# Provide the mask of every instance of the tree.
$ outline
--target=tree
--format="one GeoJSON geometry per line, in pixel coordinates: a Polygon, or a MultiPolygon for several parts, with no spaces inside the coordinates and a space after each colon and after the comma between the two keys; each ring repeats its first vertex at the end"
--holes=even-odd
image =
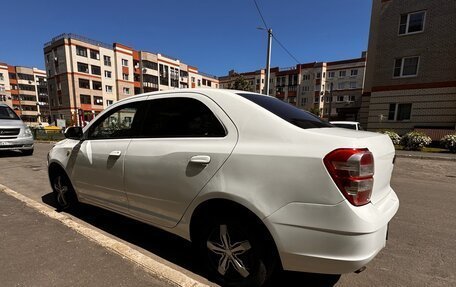
{"type": "Polygon", "coordinates": [[[250,91],[250,86],[248,81],[242,75],[235,73],[234,75],[233,73],[234,82],[232,82],[229,88],[230,89],[246,91],[250,91]]]}
{"type": "Polygon", "coordinates": [[[309,112],[319,117],[320,117],[320,109],[317,107],[313,107],[311,108],[310,108],[309,112]]]}

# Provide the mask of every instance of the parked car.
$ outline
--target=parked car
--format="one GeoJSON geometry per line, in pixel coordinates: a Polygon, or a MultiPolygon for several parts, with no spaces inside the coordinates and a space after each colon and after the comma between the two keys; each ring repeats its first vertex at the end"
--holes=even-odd
{"type": "Polygon", "coordinates": [[[359,122],[351,121],[331,121],[330,123],[335,126],[338,127],[349,129],[358,130],[364,130],[361,126],[359,122]]]}
{"type": "Polygon", "coordinates": [[[49,177],[59,208],[69,208],[79,202],[95,205],[139,220],[178,235],[194,243],[214,280],[222,285],[261,286],[277,268],[295,271],[337,274],[352,272],[364,267],[385,246],[389,222],[398,209],[399,201],[390,184],[395,151],[389,137],[380,133],[358,132],[335,128],[311,114],[270,96],[238,91],[213,89],[192,89],[150,93],[134,96],[118,102],[101,113],[86,128],[70,127],[65,134],[68,139],[60,142],[48,153],[49,177]]]}
{"type": "Polygon", "coordinates": [[[33,136],[31,131],[9,106],[5,104],[0,103],[0,151],[9,150],[17,150],[21,151],[25,155],[32,155],[34,150],[34,141],[33,136]]]}

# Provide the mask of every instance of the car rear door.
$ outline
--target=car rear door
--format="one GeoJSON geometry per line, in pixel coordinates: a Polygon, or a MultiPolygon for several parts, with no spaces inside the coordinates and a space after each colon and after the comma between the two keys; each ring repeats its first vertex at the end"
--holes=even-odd
{"type": "Polygon", "coordinates": [[[236,145],[238,135],[235,126],[219,106],[209,98],[201,94],[181,93],[177,94],[158,97],[152,97],[147,101],[149,106],[143,125],[142,138],[132,139],[125,158],[125,185],[131,214],[149,222],[166,227],[173,227],[178,223],[187,207],[227,159],[236,145]]]}

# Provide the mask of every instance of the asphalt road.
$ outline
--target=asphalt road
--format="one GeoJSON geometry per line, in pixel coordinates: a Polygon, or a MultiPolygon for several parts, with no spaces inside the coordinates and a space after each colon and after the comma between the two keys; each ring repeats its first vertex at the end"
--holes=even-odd
{"type": "MultiPolygon", "coordinates": [[[[456,286],[456,162],[452,161],[427,160],[403,158],[397,158],[392,184],[401,201],[399,211],[390,223],[389,238],[386,248],[368,265],[366,270],[359,274],[345,274],[341,276],[332,276],[286,272],[281,273],[275,282],[277,286],[420,286],[456,286]]],[[[138,222],[94,207],[84,206],[82,210],[72,214],[75,219],[127,244],[147,255],[162,258],[184,273],[200,278],[198,274],[204,276],[199,266],[195,265],[189,243],[175,236],[138,222]]],[[[46,155],[52,144],[37,143],[34,156],[24,157],[17,153],[0,153],[0,183],[35,200],[52,206],[53,202],[50,195],[51,189],[48,182],[46,168],[46,155]]]]}

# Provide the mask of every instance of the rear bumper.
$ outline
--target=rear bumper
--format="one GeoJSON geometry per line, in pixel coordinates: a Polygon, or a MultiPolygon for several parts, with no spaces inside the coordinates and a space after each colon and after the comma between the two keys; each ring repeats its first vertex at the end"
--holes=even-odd
{"type": "Polygon", "coordinates": [[[34,148],[34,142],[33,137],[27,137],[23,138],[9,139],[4,139],[0,138],[0,151],[11,150],[30,150],[34,148]]]}
{"type": "Polygon", "coordinates": [[[291,203],[282,208],[264,220],[276,242],[284,270],[331,274],[341,274],[355,271],[364,266],[373,259],[386,243],[388,223],[397,211],[399,206],[399,201],[392,188],[388,195],[375,205],[371,204],[360,207],[355,207],[345,201],[335,205],[328,205],[297,203],[291,203]]]}

